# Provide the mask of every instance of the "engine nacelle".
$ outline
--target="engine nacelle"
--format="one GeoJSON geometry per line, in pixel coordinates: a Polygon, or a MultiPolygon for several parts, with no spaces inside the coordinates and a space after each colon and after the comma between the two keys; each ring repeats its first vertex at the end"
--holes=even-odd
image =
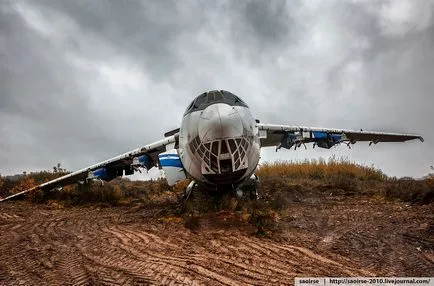
{"type": "Polygon", "coordinates": [[[138,156],[133,158],[133,160],[131,164],[124,167],[125,175],[126,176],[133,175],[135,171],[139,171],[141,174],[141,172],[140,168],[144,168],[148,170],[153,167],[153,161],[149,155],[145,154],[144,155],[138,156]]]}
{"type": "Polygon", "coordinates": [[[302,135],[298,135],[291,133],[285,133],[282,139],[280,144],[277,149],[281,148],[282,147],[286,149],[290,149],[291,148],[295,145],[295,148],[300,147],[301,144],[303,144],[303,137],[302,135]]]}
{"type": "Polygon", "coordinates": [[[341,134],[332,134],[325,132],[312,132],[314,138],[317,139],[314,144],[315,147],[315,145],[321,148],[324,148],[329,149],[335,145],[340,143],[344,141],[341,134]]]}
{"type": "Polygon", "coordinates": [[[115,169],[109,169],[105,167],[103,167],[93,171],[90,171],[87,178],[86,177],[86,181],[97,180],[101,180],[108,181],[112,180],[118,176],[122,176],[122,170],[119,171],[115,169]]]}
{"type": "Polygon", "coordinates": [[[148,169],[150,169],[152,166],[152,160],[147,154],[136,157],[133,158],[133,161],[131,165],[133,167],[142,167],[148,169]]]}
{"type": "Polygon", "coordinates": [[[159,164],[160,168],[164,171],[168,185],[171,186],[182,180],[186,179],[186,175],[181,161],[178,153],[177,149],[173,149],[168,151],[160,153],[158,156],[159,158],[159,164]]]}

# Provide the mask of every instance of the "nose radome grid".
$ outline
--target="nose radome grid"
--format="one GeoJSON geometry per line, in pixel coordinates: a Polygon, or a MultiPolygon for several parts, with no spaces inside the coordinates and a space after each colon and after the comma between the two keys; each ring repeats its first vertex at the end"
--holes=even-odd
{"type": "Polygon", "coordinates": [[[194,155],[196,152],[205,164],[205,168],[209,171],[211,170],[216,173],[232,171],[236,171],[243,167],[243,162],[250,144],[247,138],[244,137],[240,138],[235,138],[215,140],[206,142],[200,142],[199,136],[196,136],[189,144],[191,150],[194,155]],[[228,166],[232,166],[230,171],[228,166]]]}

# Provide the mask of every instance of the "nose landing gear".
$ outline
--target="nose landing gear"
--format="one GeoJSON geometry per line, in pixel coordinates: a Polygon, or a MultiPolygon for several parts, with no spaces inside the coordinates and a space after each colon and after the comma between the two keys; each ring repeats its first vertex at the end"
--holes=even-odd
{"type": "Polygon", "coordinates": [[[197,185],[195,181],[193,179],[189,184],[184,191],[184,193],[182,197],[183,202],[184,201],[187,201],[189,198],[194,189],[197,185]]]}
{"type": "Polygon", "coordinates": [[[191,181],[184,191],[180,203],[183,204],[190,200],[191,202],[193,192],[198,192],[205,195],[206,197],[210,196],[218,200],[222,198],[225,194],[231,196],[236,195],[237,198],[243,200],[257,200],[260,198],[259,191],[259,178],[254,174],[241,185],[235,188],[232,186],[227,186],[220,189],[208,189],[203,186],[199,186],[195,181],[191,181]]]}
{"type": "Polygon", "coordinates": [[[255,174],[253,174],[243,185],[239,186],[236,190],[236,194],[238,198],[243,198],[243,197],[247,198],[251,200],[257,200],[260,198],[259,193],[259,177],[255,174]]]}

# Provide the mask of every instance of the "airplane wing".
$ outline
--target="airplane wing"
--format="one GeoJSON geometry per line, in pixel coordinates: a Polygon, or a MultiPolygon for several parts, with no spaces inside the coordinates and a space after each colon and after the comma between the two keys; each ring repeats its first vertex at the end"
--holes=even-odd
{"type": "Polygon", "coordinates": [[[294,146],[295,149],[306,143],[312,143],[316,146],[328,149],[337,144],[345,143],[349,147],[359,141],[366,141],[370,142],[369,145],[381,142],[402,142],[415,139],[419,139],[422,143],[424,140],[420,135],[412,134],[391,133],[359,130],[352,130],[325,128],[282,125],[266,124],[257,123],[261,143],[261,147],[275,146],[277,150],[282,147],[288,149],[294,146]]]}
{"type": "Polygon", "coordinates": [[[174,133],[159,141],[153,143],[133,150],[115,157],[90,166],[61,177],[50,181],[1,199],[0,202],[16,197],[35,190],[51,190],[79,182],[87,182],[95,179],[109,181],[119,176],[122,176],[125,170],[125,175],[130,175],[134,173],[134,171],[141,167],[148,169],[158,165],[158,154],[166,151],[166,146],[173,146],[169,149],[175,148],[178,143],[179,132],[174,132],[174,133]]]}

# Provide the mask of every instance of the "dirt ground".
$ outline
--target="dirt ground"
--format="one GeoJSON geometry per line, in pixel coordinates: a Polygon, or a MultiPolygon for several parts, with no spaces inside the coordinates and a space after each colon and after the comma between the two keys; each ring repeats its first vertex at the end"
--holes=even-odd
{"type": "Polygon", "coordinates": [[[371,196],[341,194],[337,191],[295,200],[276,217],[280,230],[268,237],[257,236],[255,227],[235,211],[222,211],[200,215],[193,229],[185,227],[185,216],[162,215],[158,205],[152,207],[101,207],[91,206],[60,209],[53,206],[33,204],[25,201],[8,202],[0,204],[0,285],[179,285],[271,285],[294,284],[294,277],[325,276],[434,276],[434,204],[412,205],[400,202],[393,202],[371,196]]]}

